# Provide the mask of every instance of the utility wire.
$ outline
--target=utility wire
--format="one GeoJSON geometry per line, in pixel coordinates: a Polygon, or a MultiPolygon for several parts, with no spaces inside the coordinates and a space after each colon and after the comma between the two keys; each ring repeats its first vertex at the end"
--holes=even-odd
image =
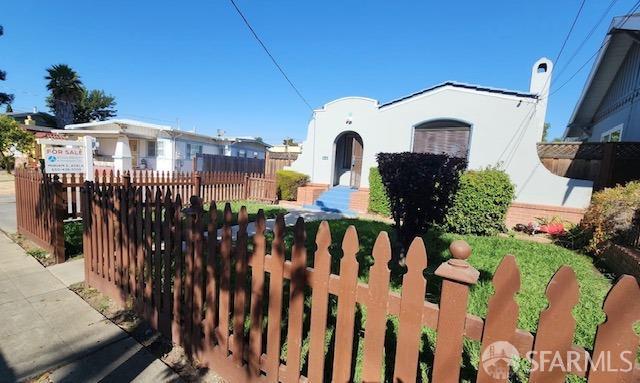
{"type": "Polygon", "coordinates": [[[587,35],[582,41],[577,48],[572,54],[566,63],[556,76],[556,80],[562,75],[569,66],[569,65],[591,37],[595,32],[599,26],[613,7],[618,0],[612,0],[609,5],[592,28],[587,35]]]}
{"type": "Polygon", "coordinates": [[[229,0],[239,15],[242,19],[249,30],[276,67],[298,96],[306,105],[312,112],[313,109],[307,100],[293,83],[282,68],[258,35],[245,16],[242,12],[237,5],[234,0],[229,0]]]}
{"type": "MultiPolygon", "coordinates": [[[[606,38],[596,51],[582,64],[569,78],[550,93],[548,97],[556,93],[565,86],[583,70],[601,51],[605,47],[607,39],[606,38]]],[[[637,1],[624,18],[615,28],[619,28],[623,26],[633,14],[640,6],[640,0],[637,1]]]]}
{"type": "MultiPolygon", "coordinates": [[[[522,120],[501,154],[498,159],[498,162],[502,162],[504,158],[506,161],[508,167],[516,151],[530,124],[531,119],[532,119],[538,104],[542,100],[538,98],[538,102],[533,103],[531,109],[522,120]],[[529,123],[525,124],[525,123],[529,118],[529,123]],[[510,149],[512,143],[515,145],[510,149]]],[[[570,27],[556,56],[554,63],[557,63],[561,56],[572,33],[587,0],[582,0],[582,1],[574,17],[570,27]]],[[[548,76],[542,88],[543,91],[546,87],[551,76],[548,76]]]]}

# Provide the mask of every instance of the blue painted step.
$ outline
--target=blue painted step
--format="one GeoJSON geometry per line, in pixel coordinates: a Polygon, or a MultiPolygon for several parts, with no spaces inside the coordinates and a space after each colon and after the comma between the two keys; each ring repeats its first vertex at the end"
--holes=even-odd
{"type": "Polygon", "coordinates": [[[305,208],[321,210],[321,211],[343,213],[341,214],[356,216],[356,213],[349,209],[349,203],[351,198],[351,194],[357,191],[345,186],[336,186],[321,194],[316,200],[313,205],[304,205],[305,208]]]}

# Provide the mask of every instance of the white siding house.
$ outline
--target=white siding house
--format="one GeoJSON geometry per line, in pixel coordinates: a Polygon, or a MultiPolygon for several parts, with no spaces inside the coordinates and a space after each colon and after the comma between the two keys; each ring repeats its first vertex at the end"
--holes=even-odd
{"type": "Polygon", "coordinates": [[[640,141],[640,23],[640,15],[616,17],[613,19],[591,71],[564,135],[566,140],[574,140],[596,142],[621,141],[636,142],[640,141]]]}
{"type": "Polygon", "coordinates": [[[64,130],[55,131],[70,136],[90,136],[95,138],[98,145],[93,157],[96,168],[101,169],[127,170],[134,169],[146,169],[162,171],[191,171],[193,166],[193,159],[197,154],[230,155],[240,156],[237,148],[247,148],[244,153],[250,152],[251,158],[263,158],[267,145],[252,138],[235,138],[204,135],[175,129],[169,126],[145,123],[140,121],[121,119],[67,125],[64,130]]]}
{"type": "Polygon", "coordinates": [[[496,165],[504,168],[517,188],[516,202],[532,204],[580,208],[588,206],[591,196],[592,182],[565,178],[551,174],[541,163],[536,152],[536,144],[541,139],[547,106],[547,102],[553,65],[549,59],[541,58],[531,68],[530,88],[527,93],[452,82],[447,82],[387,103],[364,97],[347,97],[332,101],[314,111],[303,147],[302,153],[292,165],[292,169],[309,175],[312,183],[331,187],[340,185],[368,189],[369,168],[377,166],[376,154],[383,152],[401,152],[410,151],[440,153],[444,152],[468,158],[469,168],[476,169],[496,165]]]}

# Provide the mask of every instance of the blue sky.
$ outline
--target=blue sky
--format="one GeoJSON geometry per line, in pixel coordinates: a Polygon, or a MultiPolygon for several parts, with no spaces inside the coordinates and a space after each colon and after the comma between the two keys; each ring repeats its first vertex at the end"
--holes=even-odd
{"type": "MultiPolygon", "coordinates": [[[[219,128],[231,135],[260,135],[269,143],[279,143],[285,136],[303,140],[311,113],[281,76],[248,31],[227,0],[207,1],[48,1],[22,0],[4,2],[0,19],[6,33],[0,40],[0,67],[7,72],[7,81],[0,83],[0,90],[15,93],[14,109],[28,111],[35,106],[45,111],[45,67],[64,62],[79,72],[86,87],[103,89],[117,97],[119,117],[180,126],[181,129],[213,134],[219,128]]],[[[528,91],[531,65],[542,55],[554,59],[581,2],[577,0],[554,1],[334,1],[330,2],[237,0],[238,5],[313,108],[337,98],[355,95],[388,101],[447,80],[528,91]]],[[[561,135],[592,65],[588,66],[549,101],[547,120],[552,124],[551,137],[561,135]]],[[[612,17],[626,13],[636,1],[619,0],[560,78],[552,78],[552,89],[566,80],[598,49],[612,17]]],[[[555,72],[562,68],[605,9],[610,1],[588,0],[555,72]]]]}

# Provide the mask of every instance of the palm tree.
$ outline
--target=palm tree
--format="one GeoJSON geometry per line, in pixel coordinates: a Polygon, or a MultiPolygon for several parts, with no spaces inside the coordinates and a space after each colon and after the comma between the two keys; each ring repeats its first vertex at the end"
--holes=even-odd
{"type": "Polygon", "coordinates": [[[53,101],[56,122],[59,128],[63,128],[64,126],[73,122],[75,107],[82,96],[82,92],[83,86],[79,76],[72,68],[65,64],[54,65],[47,69],[48,75],[44,78],[49,81],[46,88],[51,92],[50,96],[53,101]]]}

